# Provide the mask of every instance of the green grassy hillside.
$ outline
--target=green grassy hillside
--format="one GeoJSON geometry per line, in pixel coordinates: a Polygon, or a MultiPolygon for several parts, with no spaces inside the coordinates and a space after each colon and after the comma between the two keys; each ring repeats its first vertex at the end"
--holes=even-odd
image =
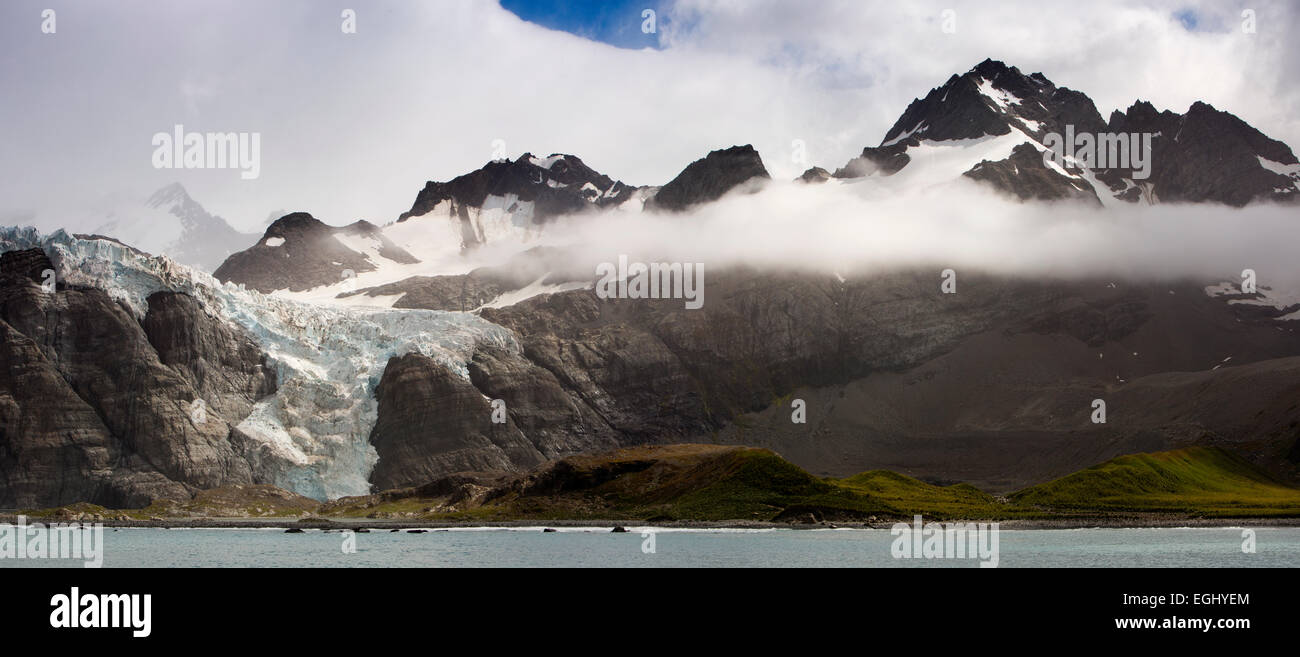
{"type": "Polygon", "coordinates": [[[948,486],[937,486],[887,470],[873,470],[844,479],[833,480],[835,484],[847,490],[876,499],[898,513],[904,515],[924,511],[927,515],[962,518],[980,518],[1004,515],[1009,512],[1007,506],[998,502],[994,497],[968,484],[959,484],[948,486]]]}
{"type": "Polygon", "coordinates": [[[1180,513],[1224,517],[1300,516],[1300,490],[1278,483],[1237,455],[1218,448],[1195,447],[1176,451],[1122,456],[1073,474],[1014,493],[1009,498],[1014,504],[1053,510],[1093,510],[1180,513]]]}

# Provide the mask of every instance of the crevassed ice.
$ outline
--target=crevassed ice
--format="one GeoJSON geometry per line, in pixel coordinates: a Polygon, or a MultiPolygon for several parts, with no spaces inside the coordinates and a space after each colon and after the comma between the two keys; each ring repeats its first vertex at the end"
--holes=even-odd
{"type": "Polygon", "coordinates": [[[412,352],[423,353],[459,376],[468,379],[467,362],[479,345],[491,344],[517,352],[521,349],[512,331],[463,312],[325,307],[264,295],[231,283],[220,284],[213,276],[178,264],[163,256],[152,256],[110,241],[79,239],[61,230],[44,237],[32,228],[0,228],[0,249],[44,248],[63,283],[101,288],[143,318],[150,293],[167,290],[193,295],[212,316],[245,328],[266,352],[278,376],[278,392],[258,402],[251,414],[236,426],[256,445],[246,454],[257,479],[320,500],[369,493],[368,477],[378,458],[368,439],[378,414],[374,392],[389,358],[412,352]]]}

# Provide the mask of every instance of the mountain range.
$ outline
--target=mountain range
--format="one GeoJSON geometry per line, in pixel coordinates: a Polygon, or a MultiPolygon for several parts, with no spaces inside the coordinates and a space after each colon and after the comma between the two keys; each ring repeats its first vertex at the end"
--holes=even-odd
{"type": "MultiPolygon", "coordinates": [[[[629,186],[566,154],[495,161],[448,182],[428,182],[393,222],[329,226],[305,212],[286,214],[257,236],[241,236],[193,202],[179,185],[163,189],[148,203],[182,225],[178,238],[148,249],[132,239],[143,232],[122,219],[93,235],[0,230],[0,359],[0,507],[52,506],[82,501],[130,509],[231,484],[269,484],[321,500],[421,485],[455,473],[519,473],[570,455],[648,444],[715,443],[768,447],[813,474],[843,476],[884,467],[935,483],[966,482],[995,493],[1020,489],[1123,454],[1203,446],[1227,447],[1284,482],[1300,477],[1300,306],[1207,280],[1048,280],[975,272],[964,274],[962,295],[939,295],[934,272],[908,268],[882,273],[832,275],[738,267],[709,272],[709,302],[696,312],[673,300],[602,299],[592,291],[592,270],[568,250],[537,240],[557,223],[614,212],[679,217],[728,195],[762,189],[771,176],[751,145],[707,153],[662,186],[629,186]],[[501,244],[512,248],[505,261],[470,267],[476,255],[501,244]],[[1089,403],[1103,397],[1111,407],[1109,423],[1091,422],[1089,403]],[[807,410],[807,423],[790,422],[795,399],[807,410]],[[505,421],[493,422],[497,399],[505,403],[505,421]]],[[[1131,204],[1295,204],[1300,190],[1300,164],[1291,150],[1230,114],[1198,102],[1179,115],[1140,101],[1104,120],[1086,95],[988,59],[911,103],[881,141],[833,171],[813,166],[796,183],[940,190],[955,184],[985,185],[1012,203],[1077,203],[1105,208],[1131,204]],[[1150,133],[1150,171],[1046,162],[1049,134],[1150,133]]]]}

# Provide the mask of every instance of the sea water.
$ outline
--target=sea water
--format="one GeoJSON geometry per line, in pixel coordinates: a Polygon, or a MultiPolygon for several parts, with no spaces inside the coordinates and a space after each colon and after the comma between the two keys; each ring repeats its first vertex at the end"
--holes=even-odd
{"type": "MultiPolygon", "coordinates": [[[[699,530],[629,527],[627,533],[611,533],[611,528],[561,528],[551,533],[534,527],[430,529],[423,533],[379,529],[366,533],[311,530],[290,534],[281,529],[207,529],[105,528],[103,567],[650,567],[978,567],[979,559],[895,558],[891,549],[896,537],[887,529],[715,529],[699,530]]],[[[1254,528],[1254,552],[1243,551],[1243,528],[1121,528],[1000,530],[998,567],[1292,567],[1300,565],[1300,528],[1254,528]]],[[[0,567],[82,567],[81,561],[48,559],[0,559],[0,567]]]]}

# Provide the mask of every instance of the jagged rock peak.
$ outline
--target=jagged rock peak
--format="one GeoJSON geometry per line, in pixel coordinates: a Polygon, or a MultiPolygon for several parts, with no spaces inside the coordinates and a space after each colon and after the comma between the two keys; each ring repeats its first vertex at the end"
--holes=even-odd
{"type": "Polygon", "coordinates": [[[766,169],[758,153],[751,145],[747,144],[710,152],[707,156],[688,165],[678,176],[662,187],[648,205],[652,207],[674,211],[680,211],[694,204],[716,200],[735,187],[755,178],[770,179],[770,175],[766,169]]]}
{"type": "Polygon", "coordinates": [[[925,97],[913,100],[882,140],[880,148],[902,143],[914,145],[921,139],[936,141],[978,138],[988,135],[1005,135],[1014,128],[1031,135],[1040,135],[1069,123],[1090,130],[1102,128],[1104,124],[1093,103],[1086,95],[1054,84],[1040,72],[1025,75],[1018,68],[993,59],[986,59],[961,75],[953,75],[942,86],[932,89],[925,97]]]}
{"type": "Polygon", "coordinates": [[[503,159],[488,162],[483,167],[445,182],[429,181],[418,194],[410,210],[399,216],[398,222],[427,214],[440,204],[449,201],[456,206],[481,208],[493,198],[502,200],[508,198],[534,204],[533,222],[542,222],[552,216],[620,203],[628,199],[636,189],[588,167],[578,156],[557,153],[544,158],[525,153],[514,160],[503,159]]]}
{"type": "Polygon", "coordinates": [[[307,212],[295,212],[285,215],[273,222],[265,231],[263,238],[272,237],[282,237],[287,238],[299,234],[320,231],[330,232],[330,227],[307,212]]]}

